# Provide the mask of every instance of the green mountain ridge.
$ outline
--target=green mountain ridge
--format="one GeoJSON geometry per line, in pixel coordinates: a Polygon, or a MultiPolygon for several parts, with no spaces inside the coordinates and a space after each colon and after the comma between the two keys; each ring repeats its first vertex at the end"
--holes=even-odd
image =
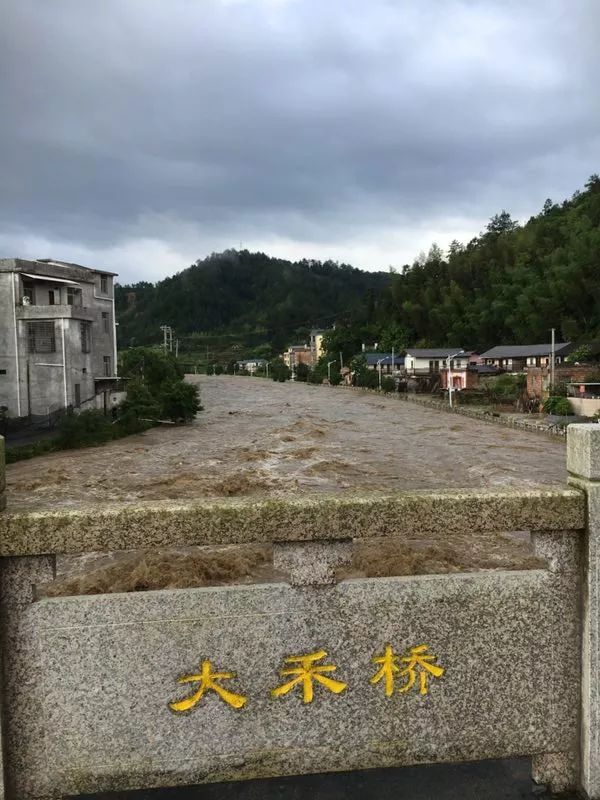
{"type": "Polygon", "coordinates": [[[437,346],[456,344],[481,351],[496,344],[549,342],[551,328],[556,328],[557,340],[581,341],[600,337],[600,177],[592,175],[582,190],[560,204],[547,200],[540,213],[519,226],[505,210],[492,218],[484,231],[465,245],[454,240],[446,255],[434,244],[429,253],[397,272],[365,272],[345,264],[304,260],[295,263],[260,253],[230,250],[213,255],[156,284],[144,283],[117,287],[116,298],[121,346],[159,342],[161,324],[172,325],[188,351],[213,337],[241,343],[233,346],[244,352],[262,344],[275,353],[292,343],[305,341],[311,328],[337,326],[331,345],[333,353],[376,341],[398,348],[409,345],[437,346]],[[134,292],[135,304],[127,302],[134,292]]]}
{"type": "Polygon", "coordinates": [[[232,335],[246,342],[271,343],[276,351],[299,336],[303,341],[312,327],[329,327],[338,319],[361,317],[366,296],[379,297],[390,286],[390,273],[367,272],[342,264],[306,260],[295,262],[274,258],[259,252],[228,250],[222,253],[211,255],[179,273],[154,284],[144,282],[116,288],[116,298],[120,344],[124,346],[153,343],[160,340],[160,325],[165,324],[175,328],[177,337],[188,343],[195,337],[200,341],[202,334],[232,335]],[[133,306],[127,299],[133,293],[136,297],[133,306]]]}

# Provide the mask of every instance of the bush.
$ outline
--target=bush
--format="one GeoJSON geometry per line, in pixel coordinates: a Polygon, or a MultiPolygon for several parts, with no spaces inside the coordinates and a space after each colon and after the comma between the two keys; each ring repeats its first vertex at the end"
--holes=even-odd
{"type": "Polygon", "coordinates": [[[565,381],[557,381],[552,388],[553,396],[556,397],[567,397],[568,393],[568,383],[565,381]]]}
{"type": "Polygon", "coordinates": [[[296,379],[301,382],[307,382],[310,372],[308,365],[304,363],[299,363],[297,366],[295,371],[296,379]]]}
{"type": "Polygon", "coordinates": [[[552,414],[560,416],[568,416],[573,414],[571,406],[567,398],[559,396],[551,396],[543,403],[543,411],[547,414],[552,414]]]}
{"type": "Polygon", "coordinates": [[[566,361],[571,364],[588,362],[592,357],[592,352],[590,346],[586,344],[582,344],[566,357],[566,361]]]}
{"type": "Polygon", "coordinates": [[[526,385],[526,376],[522,374],[513,375],[509,373],[485,380],[485,388],[490,402],[497,402],[506,403],[516,401],[521,395],[526,385]]]}
{"type": "Polygon", "coordinates": [[[5,458],[7,464],[14,463],[23,460],[29,459],[58,449],[55,439],[46,439],[28,445],[18,446],[6,449],[5,458]]]}
{"type": "Polygon", "coordinates": [[[218,364],[217,363],[214,367],[213,374],[217,375],[221,375],[224,373],[224,369],[222,365],[218,364]]]}
{"type": "Polygon", "coordinates": [[[284,382],[290,378],[291,372],[284,362],[283,359],[279,358],[272,361],[271,366],[271,376],[274,381],[284,382]]]}
{"type": "Polygon", "coordinates": [[[330,383],[332,386],[336,386],[340,384],[342,380],[342,376],[340,370],[336,368],[331,370],[330,377],[330,383]]]}
{"type": "Polygon", "coordinates": [[[195,416],[197,412],[201,410],[198,391],[194,385],[178,380],[163,385],[161,389],[160,401],[161,405],[161,412],[163,416],[175,422],[184,422],[191,421],[195,416]]]}
{"type": "Polygon", "coordinates": [[[99,444],[108,441],[113,438],[112,421],[99,410],[90,410],[75,414],[69,414],[61,419],[58,426],[58,435],[56,439],[57,446],[61,449],[71,449],[99,444]]]}
{"type": "Polygon", "coordinates": [[[376,370],[366,370],[357,372],[355,377],[356,385],[367,388],[375,389],[379,389],[379,377],[376,370]]]}
{"type": "Polygon", "coordinates": [[[382,378],[382,385],[381,387],[383,392],[387,394],[396,391],[396,387],[394,379],[390,376],[386,376],[382,378]]]}

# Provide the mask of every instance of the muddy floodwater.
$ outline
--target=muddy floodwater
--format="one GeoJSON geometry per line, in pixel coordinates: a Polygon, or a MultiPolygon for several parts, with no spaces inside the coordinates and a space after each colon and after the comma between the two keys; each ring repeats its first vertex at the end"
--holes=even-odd
{"type": "Polygon", "coordinates": [[[433,489],[504,485],[563,484],[566,478],[564,442],[543,435],[514,430],[421,407],[389,397],[347,389],[275,382],[257,378],[221,376],[192,376],[188,379],[199,384],[204,409],[191,426],[162,427],[99,447],[56,453],[8,466],[8,510],[84,507],[93,503],[134,503],[195,498],[279,496],[366,489],[370,490],[433,489]]]}

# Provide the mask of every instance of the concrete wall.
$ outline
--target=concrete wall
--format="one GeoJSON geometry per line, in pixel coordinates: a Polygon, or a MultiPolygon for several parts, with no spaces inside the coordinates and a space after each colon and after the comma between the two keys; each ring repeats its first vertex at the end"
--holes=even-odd
{"type": "Polygon", "coordinates": [[[574,413],[581,416],[593,417],[596,413],[600,412],[600,399],[588,398],[569,397],[568,400],[574,413]]]}
{"type": "Polygon", "coordinates": [[[18,369],[15,357],[16,347],[14,332],[14,316],[13,289],[15,281],[14,273],[0,272],[0,404],[8,407],[10,416],[16,415],[18,407],[17,398],[17,381],[18,369]]]}

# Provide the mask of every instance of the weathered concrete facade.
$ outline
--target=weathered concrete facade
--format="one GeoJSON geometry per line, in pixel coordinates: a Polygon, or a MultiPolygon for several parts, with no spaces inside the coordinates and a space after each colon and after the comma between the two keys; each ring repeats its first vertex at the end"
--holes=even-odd
{"type": "Polygon", "coordinates": [[[59,262],[27,261],[20,259],[0,259],[0,405],[7,406],[10,417],[43,416],[68,406],[85,407],[96,404],[96,396],[106,388],[111,388],[111,380],[116,374],[116,331],[115,324],[113,274],[59,262]]]}
{"type": "Polygon", "coordinates": [[[2,714],[7,799],[48,800],[67,794],[392,765],[531,755],[536,777],[558,789],[582,786],[594,800],[600,800],[600,701],[598,695],[598,531],[600,527],[600,426],[571,426],[568,465],[573,487],[400,494],[285,502],[157,505],[150,507],[29,514],[0,513],[0,548],[3,675],[2,714]],[[36,586],[53,579],[56,554],[174,545],[273,541],[275,563],[290,574],[288,582],[38,600],[36,586]],[[354,537],[417,538],[427,532],[461,529],[474,532],[530,529],[536,554],[545,560],[547,567],[520,571],[490,570],[473,573],[337,581],[334,567],[347,561],[354,537]]]}

